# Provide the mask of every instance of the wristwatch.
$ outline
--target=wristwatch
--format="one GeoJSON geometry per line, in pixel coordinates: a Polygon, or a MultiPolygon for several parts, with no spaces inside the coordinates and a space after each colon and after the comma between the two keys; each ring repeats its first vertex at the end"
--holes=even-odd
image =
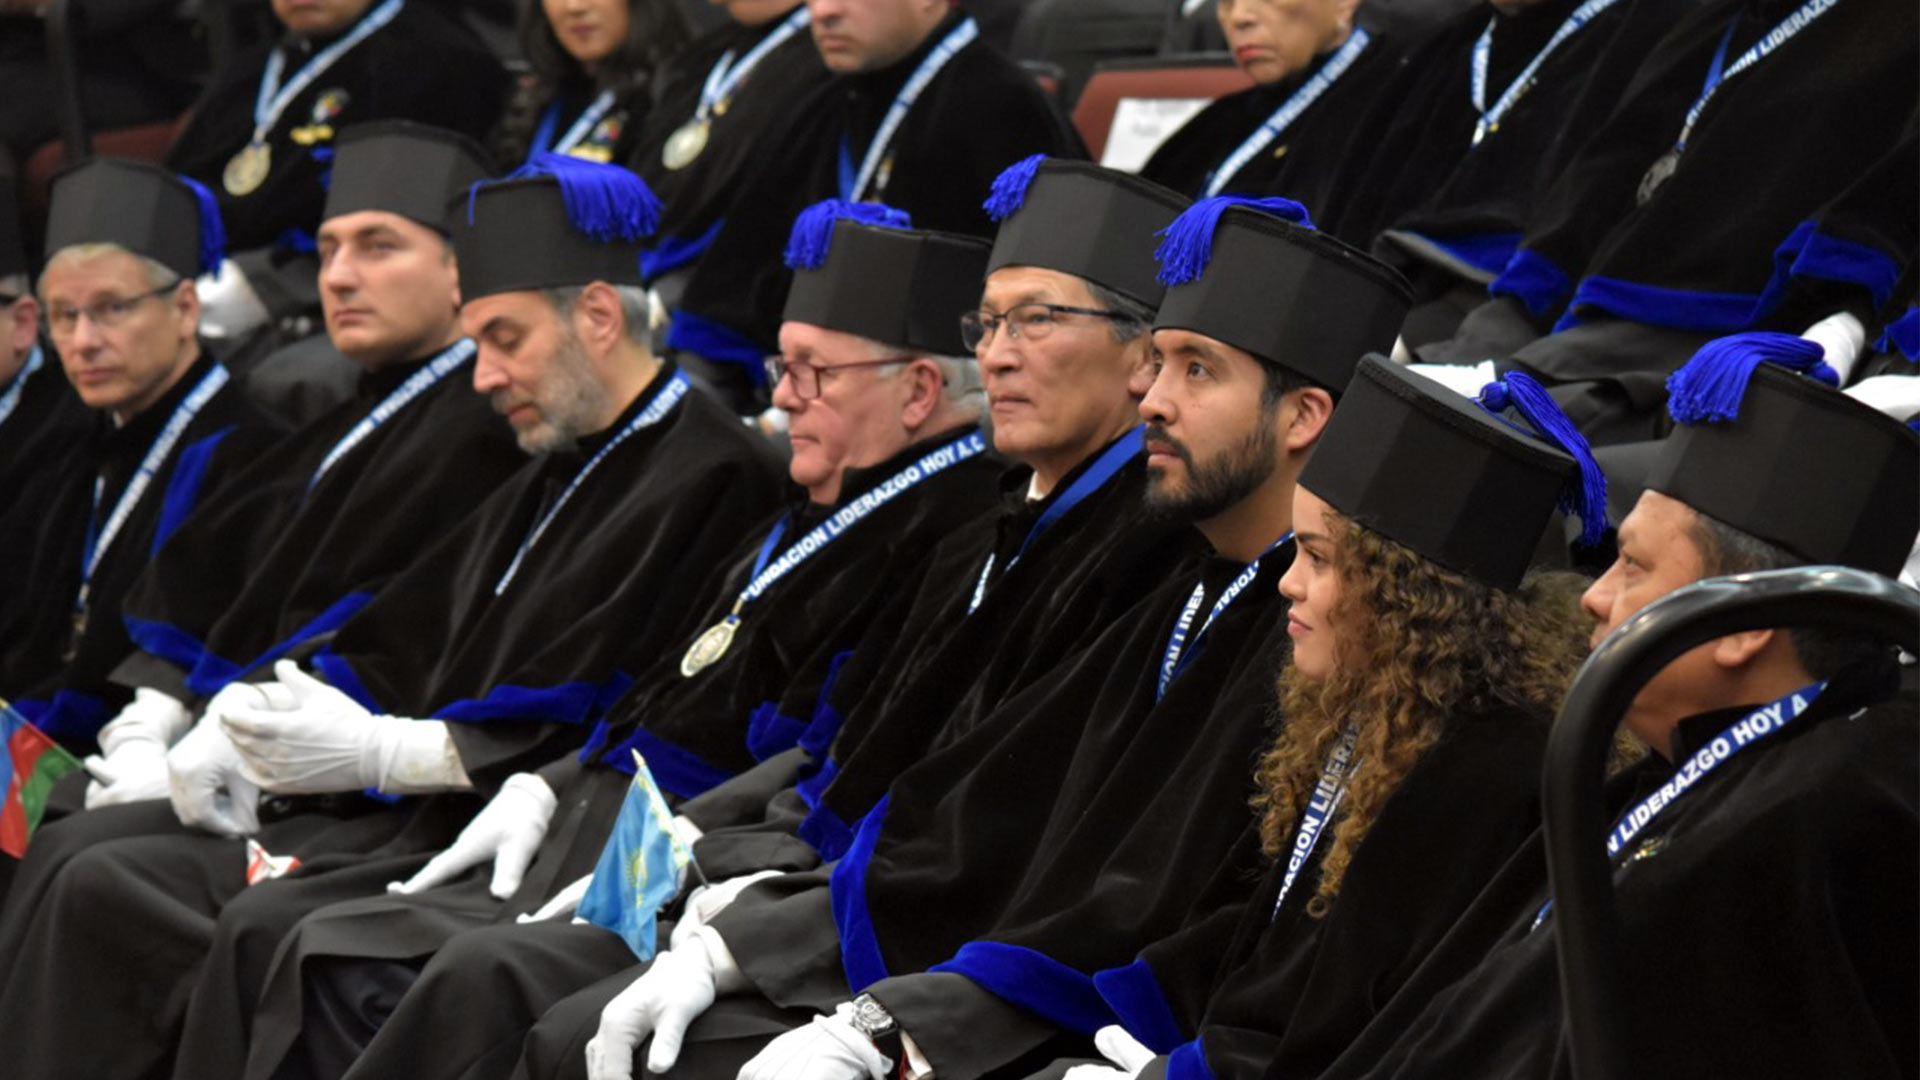
{"type": "Polygon", "coordinates": [[[885,1006],[870,994],[862,993],[853,999],[848,1021],[852,1027],[873,1042],[877,1049],[896,1065],[904,1059],[904,1049],[901,1029],[885,1006]]]}

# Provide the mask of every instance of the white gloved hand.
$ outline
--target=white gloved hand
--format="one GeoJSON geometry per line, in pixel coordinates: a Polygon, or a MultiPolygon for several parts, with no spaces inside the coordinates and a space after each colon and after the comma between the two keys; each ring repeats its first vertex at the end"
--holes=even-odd
{"type": "Polygon", "coordinates": [[[205,337],[226,339],[238,338],[267,323],[272,316],[238,265],[232,259],[224,259],[214,273],[202,275],[195,283],[201,309],[200,328],[205,337]]]}
{"type": "Polygon", "coordinates": [[[169,747],[192,726],[192,715],[180,701],[158,690],[143,687],[136,689],[134,699],[97,734],[102,753],[86,757],[83,763],[92,778],[85,792],[84,805],[89,808],[167,797],[169,790],[166,754],[169,747]]]}
{"type": "Polygon", "coordinates": [[[1846,395],[1892,418],[1903,421],[1920,412],[1920,378],[1910,375],[1884,374],[1866,378],[1845,390],[1846,395]]]}
{"type": "Polygon", "coordinates": [[[589,1080],[631,1080],[634,1050],[642,1040],[652,1037],[645,1067],[653,1073],[665,1073],[675,1064],[688,1026],[711,1006],[717,995],[742,989],[746,984],[726,945],[717,932],[708,927],[684,947],[676,947],[658,955],[647,971],[603,1008],[598,1030],[585,1049],[589,1080]]]}
{"type": "Polygon", "coordinates": [[[1126,1080],[1139,1074],[1156,1056],[1154,1052],[1141,1043],[1120,1025],[1107,1025],[1096,1032],[1094,1038],[1095,1046],[1111,1064],[1083,1064],[1068,1069],[1065,1074],[1066,1080],[1126,1080]]]}
{"type": "Polygon", "coordinates": [[[1819,320],[1799,336],[1822,346],[1824,361],[1838,373],[1841,386],[1845,386],[1867,337],[1865,327],[1857,317],[1847,312],[1840,312],[1819,320]]]}
{"type": "Polygon", "coordinates": [[[1477,398],[1487,383],[1495,381],[1499,378],[1495,362],[1490,359],[1471,366],[1442,364],[1412,363],[1406,365],[1409,370],[1427,377],[1468,398],[1477,398]]]}
{"type": "Polygon", "coordinates": [[[594,876],[590,873],[571,882],[532,913],[522,913],[516,917],[516,922],[522,924],[546,921],[572,916],[583,898],[594,876]]]}
{"type": "Polygon", "coordinates": [[[166,757],[169,776],[169,798],[181,823],[231,837],[248,836],[258,830],[257,804],[260,790],[240,773],[240,755],[226,735],[216,715],[208,714],[171,749],[166,757]]]}
{"type": "Polygon", "coordinates": [[[670,947],[676,948],[730,905],[747,887],[763,879],[780,875],[781,871],[767,870],[738,876],[695,888],[689,893],[681,915],[669,935],[670,947]]]}
{"type": "Polygon", "coordinates": [[[489,890],[495,898],[506,900],[517,890],[543,838],[558,801],[546,780],[533,773],[518,773],[507,778],[501,789],[462,831],[451,846],[433,858],[405,882],[388,883],[388,893],[413,894],[442,885],[467,870],[491,860],[494,866],[489,890]]]}
{"type": "Polygon", "coordinates": [[[295,696],[293,709],[236,709],[222,716],[222,725],[240,754],[243,774],[264,790],[293,794],[347,791],[371,787],[394,795],[471,788],[445,723],[373,714],[349,696],[301,670],[296,663],[283,659],[274,666],[280,683],[295,696]]]}
{"type": "Polygon", "coordinates": [[[888,1080],[893,1064],[866,1035],[854,1028],[850,1021],[851,1003],[841,1003],[832,1016],[817,1016],[807,1025],[789,1031],[774,1039],[740,1069],[737,1080],[888,1080]]]}

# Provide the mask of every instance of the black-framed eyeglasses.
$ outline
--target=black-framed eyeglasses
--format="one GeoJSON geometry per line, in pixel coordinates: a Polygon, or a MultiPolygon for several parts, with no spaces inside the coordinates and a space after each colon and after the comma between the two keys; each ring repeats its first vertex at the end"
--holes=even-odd
{"type": "Polygon", "coordinates": [[[94,326],[101,328],[112,328],[122,324],[137,306],[146,300],[172,292],[180,282],[173,283],[129,297],[108,297],[79,308],[50,305],[42,318],[50,335],[61,337],[71,335],[77,327],[79,318],[83,313],[94,326]]]}
{"type": "Polygon", "coordinates": [[[1079,315],[1105,318],[1112,321],[1131,322],[1135,317],[1120,312],[1040,302],[1017,304],[1002,314],[986,309],[965,312],[960,317],[962,340],[967,348],[976,350],[989,341],[1002,323],[1007,323],[1012,338],[1039,341],[1049,334],[1063,315],[1079,315]]]}
{"type": "Polygon", "coordinates": [[[790,389],[800,400],[814,400],[821,396],[822,375],[850,369],[885,366],[910,362],[918,357],[911,355],[900,355],[877,359],[827,365],[818,365],[803,361],[788,361],[779,356],[768,356],[764,362],[769,388],[776,386],[783,376],[790,381],[790,389]]]}

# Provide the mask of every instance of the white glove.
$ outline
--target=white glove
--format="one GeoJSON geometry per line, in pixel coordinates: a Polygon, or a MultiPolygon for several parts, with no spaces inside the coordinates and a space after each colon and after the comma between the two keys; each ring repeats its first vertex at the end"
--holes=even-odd
{"type": "Polygon", "coordinates": [[[260,790],[240,773],[240,755],[226,735],[216,715],[208,714],[169,751],[166,757],[169,776],[169,797],[180,823],[232,837],[248,836],[258,830],[257,805],[260,790]]]}
{"type": "MultiPolygon", "coordinates": [[[[516,917],[516,922],[522,924],[553,920],[574,915],[594,876],[590,873],[571,882],[531,914],[523,913],[516,917]]],[[[585,921],[575,918],[576,923],[585,921]]]]}
{"type": "Polygon", "coordinates": [[[1487,383],[1495,381],[1499,378],[1494,360],[1489,359],[1472,366],[1443,364],[1409,363],[1407,369],[1432,379],[1465,397],[1473,398],[1478,396],[1487,383]]]}
{"type": "Polygon", "coordinates": [[[670,947],[677,948],[727,907],[749,886],[766,878],[778,876],[782,872],[775,870],[765,870],[697,887],[689,893],[681,915],[670,933],[670,947]]]}
{"type": "Polygon", "coordinates": [[[816,1016],[811,1023],[779,1035],[739,1069],[738,1080],[878,1080],[887,1080],[893,1064],[866,1035],[854,1028],[850,1021],[852,1003],[841,1003],[832,1016],[816,1016]]]}
{"type": "Polygon", "coordinates": [[[200,328],[205,337],[229,339],[240,337],[267,323],[272,317],[241,269],[231,259],[225,259],[214,273],[203,275],[194,282],[201,306],[200,328]]]}
{"type": "Polygon", "coordinates": [[[192,716],[182,702],[160,691],[145,687],[137,689],[133,700],[99,732],[98,740],[102,753],[86,757],[83,763],[92,778],[85,792],[84,803],[87,808],[167,797],[169,792],[166,753],[171,744],[192,726],[192,716]]]}
{"type": "Polygon", "coordinates": [[[710,1007],[718,994],[741,990],[746,984],[724,941],[715,930],[707,928],[685,947],[676,947],[658,955],[647,971],[603,1008],[599,1028],[585,1049],[589,1080],[631,1080],[634,1050],[643,1039],[652,1036],[646,1067],[652,1073],[666,1073],[675,1063],[689,1025],[710,1007]]]}
{"type": "Polygon", "coordinates": [[[1121,1025],[1108,1025],[1099,1029],[1094,1036],[1095,1046],[1107,1059],[1131,1075],[1137,1074],[1156,1057],[1156,1053],[1143,1044],[1121,1025]]]}
{"type": "Polygon", "coordinates": [[[236,709],[222,716],[223,727],[239,752],[243,774],[264,790],[291,794],[348,791],[371,787],[396,795],[471,788],[445,723],[373,714],[349,696],[301,670],[296,663],[283,659],[274,666],[279,683],[294,694],[293,709],[236,709]]]}
{"type": "Polygon", "coordinates": [[[491,860],[494,866],[489,892],[498,899],[507,899],[517,890],[543,838],[558,801],[555,794],[543,778],[533,773],[517,773],[507,779],[500,790],[462,831],[450,847],[437,855],[405,882],[388,883],[388,893],[415,894],[443,884],[471,868],[491,860]]]}
{"type": "Polygon", "coordinates": [[[1903,421],[1920,411],[1920,377],[1909,375],[1885,374],[1866,378],[1844,390],[1847,395],[1892,418],[1903,421]]]}
{"type": "Polygon", "coordinates": [[[1847,312],[1840,312],[1817,321],[1799,336],[1822,346],[1825,362],[1838,373],[1841,386],[1845,386],[1867,337],[1865,327],[1857,317],[1847,312]]]}

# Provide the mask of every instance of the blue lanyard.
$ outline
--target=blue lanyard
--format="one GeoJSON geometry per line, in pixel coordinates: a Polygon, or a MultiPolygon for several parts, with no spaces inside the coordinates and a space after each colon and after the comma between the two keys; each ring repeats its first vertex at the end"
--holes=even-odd
{"type": "Polygon", "coordinates": [[[379,6],[365,16],[350,32],[303,64],[291,81],[283,85],[281,81],[285,63],[285,51],[276,48],[268,59],[256,97],[252,143],[261,143],[289,104],[347,52],[395,18],[403,8],[403,0],[385,0],[379,6]]]}
{"type": "Polygon", "coordinates": [[[449,373],[463,364],[476,353],[476,345],[472,340],[463,338],[447,348],[401,384],[352,427],[330,450],[313,473],[307,486],[309,492],[338,461],[372,434],[376,429],[449,373]]]}
{"type": "Polygon", "coordinates": [[[1370,34],[1363,28],[1355,28],[1347,40],[1310,79],[1295,91],[1259,128],[1213,171],[1209,174],[1202,193],[1205,198],[1218,195],[1228,182],[1250,161],[1259,154],[1345,73],[1371,41],[1370,34]]]}
{"type": "Polygon", "coordinates": [[[558,96],[548,106],[530,144],[528,159],[546,152],[566,154],[582,141],[616,104],[613,90],[604,90],[592,100],[557,143],[553,142],[560,115],[561,102],[558,96]]]}
{"type": "MultiPolygon", "coordinates": [[[[1789,727],[1799,719],[1829,684],[1821,680],[1789,694],[1749,714],[1720,733],[1684,761],[1664,784],[1628,811],[1610,828],[1607,843],[1608,858],[1616,860],[1636,836],[1708,775],[1738,753],[1789,727]]],[[[1539,910],[1530,929],[1538,929],[1553,907],[1551,898],[1539,910]]]]}
{"type": "Polygon", "coordinates": [[[515,577],[524,559],[578,488],[612,451],[634,433],[659,422],[677,406],[690,390],[690,380],[684,372],[676,370],[672,378],[653,400],[603,446],[579,471],[547,511],[526,534],[510,564],[495,586],[494,596],[502,595],[515,577]]]}
{"type": "Polygon", "coordinates": [[[1193,619],[1205,597],[1205,582],[1196,583],[1168,639],[1159,673],[1155,701],[1162,699],[1171,683],[1185,668],[1202,646],[1207,632],[1218,618],[1256,578],[1265,556],[1294,536],[1290,530],[1246,566],[1222,592],[1198,630],[1191,638],[1192,651],[1188,651],[1189,635],[1193,619]]]}
{"type": "Polygon", "coordinates": [[[1735,18],[1723,36],[1709,69],[1702,91],[1688,111],[1682,130],[1674,146],[1674,152],[1683,152],[1690,135],[1709,102],[1726,79],[1732,78],[1767,56],[1832,8],[1839,0],[1810,0],[1772,29],[1729,66],[1725,66],[1725,58],[1739,20],[1735,18]]]}
{"type": "Polygon", "coordinates": [[[1496,128],[1502,118],[1530,88],[1538,70],[1549,56],[1565,41],[1614,4],[1617,0],[1586,0],[1561,25],[1545,45],[1513,80],[1490,109],[1486,104],[1486,86],[1493,31],[1503,16],[1495,15],[1477,40],[1472,55],[1470,98],[1479,116],[1471,141],[1476,146],[1496,128]]]}
{"type": "Polygon", "coordinates": [[[734,52],[730,50],[715,64],[703,86],[696,112],[698,118],[708,118],[725,102],[729,100],[741,84],[763,58],[810,24],[810,10],[802,4],[758,44],[736,63],[734,52]]]}
{"type": "MultiPolygon", "coordinates": [[[[1130,461],[1143,452],[1143,425],[1123,435],[1097,457],[1089,467],[1041,513],[1006,566],[1009,573],[1034,543],[1062,517],[1106,484],[1130,461]]],[[[967,610],[969,615],[981,605],[996,559],[995,554],[990,553],[980,573],[967,610]]]]}
{"type": "Polygon", "coordinates": [[[16,409],[21,398],[28,379],[40,370],[44,362],[44,356],[41,348],[36,342],[23,365],[4,394],[0,394],[0,423],[4,423],[16,409]]]}
{"type": "Polygon", "coordinates": [[[1270,918],[1276,918],[1299,874],[1311,856],[1330,819],[1343,799],[1357,741],[1357,730],[1350,725],[1344,729],[1323,767],[1322,774],[1302,813],[1288,856],[1288,861],[1270,918]]]}
{"type": "Polygon", "coordinates": [[[851,170],[850,144],[844,133],[840,145],[840,195],[847,201],[861,201],[867,197],[893,138],[909,110],[933,79],[954,55],[974,41],[978,34],[978,26],[972,18],[967,18],[946,36],[922,61],[893,100],[869,146],[857,174],[851,170]]]}

